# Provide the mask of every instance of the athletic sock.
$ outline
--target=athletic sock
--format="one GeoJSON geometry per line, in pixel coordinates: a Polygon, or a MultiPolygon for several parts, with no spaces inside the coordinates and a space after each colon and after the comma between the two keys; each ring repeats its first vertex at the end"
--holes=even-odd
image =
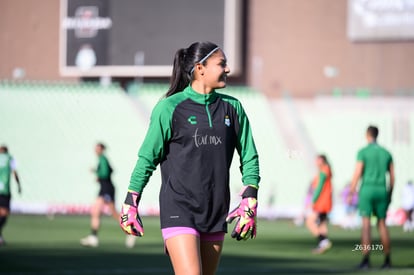
{"type": "Polygon", "coordinates": [[[91,233],[93,236],[97,236],[98,232],[98,230],[97,229],[93,229],[92,228],[91,233]]]}
{"type": "Polygon", "coordinates": [[[370,267],[370,265],[369,254],[365,254],[364,256],[363,254],[363,258],[358,267],[360,269],[366,269],[370,267]]]}
{"type": "Polygon", "coordinates": [[[3,228],[6,223],[7,219],[7,216],[0,216],[0,237],[2,236],[2,232],[3,228]]]}
{"type": "Polygon", "coordinates": [[[386,264],[390,264],[391,263],[390,254],[386,254],[384,259],[384,263],[386,264]]]}
{"type": "Polygon", "coordinates": [[[387,269],[391,268],[391,263],[390,254],[385,254],[384,262],[382,266],[381,265],[381,269],[387,269]]]}
{"type": "Polygon", "coordinates": [[[318,237],[318,240],[319,242],[324,240],[328,238],[326,237],[328,236],[320,234],[318,237]]]}

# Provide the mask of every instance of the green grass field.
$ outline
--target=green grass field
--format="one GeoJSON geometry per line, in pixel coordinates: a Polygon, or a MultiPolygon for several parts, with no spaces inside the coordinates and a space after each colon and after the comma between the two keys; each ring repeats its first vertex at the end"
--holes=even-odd
{"type": "MultiPolygon", "coordinates": [[[[125,236],[114,220],[104,216],[100,236],[100,245],[97,249],[80,247],[79,240],[89,233],[89,216],[57,216],[52,219],[45,216],[33,216],[13,215],[9,219],[3,234],[8,244],[0,248],[0,274],[145,274],[173,274],[168,257],[163,254],[163,247],[158,218],[154,217],[144,217],[145,237],[138,239],[135,248],[128,249],[124,246],[125,236]]],[[[315,246],[315,241],[304,227],[296,227],[289,221],[272,221],[260,220],[257,239],[239,243],[227,235],[218,274],[348,274],[363,273],[388,274],[414,274],[414,233],[403,233],[400,227],[391,228],[391,235],[393,242],[393,250],[392,257],[394,268],[386,271],[379,271],[383,258],[381,251],[373,251],[371,259],[373,267],[370,271],[359,272],[354,269],[361,257],[359,252],[352,251],[355,244],[359,243],[359,230],[349,231],[330,226],[330,237],[333,242],[333,248],[324,255],[313,255],[310,250],[315,246]]],[[[373,230],[374,244],[379,243],[377,231],[373,230]]]]}

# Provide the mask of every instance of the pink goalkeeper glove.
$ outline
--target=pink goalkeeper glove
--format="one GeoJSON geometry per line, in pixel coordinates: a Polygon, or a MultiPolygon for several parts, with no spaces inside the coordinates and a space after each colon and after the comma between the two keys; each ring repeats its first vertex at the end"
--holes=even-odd
{"type": "Polygon", "coordinates": [[[238,240],[246,240],[249,238],[256,238],[256,228],[257,220],[256,222],[257,208],[257,187],[248,186],[245,190],[242,195],[242,200],[238,207],[228,214],[226,221],[230,224],[235,218],[237,221],[233,231],[230,235],[238,240]]]}
{"type": "Polygon", "coordinates": [[[124,204],[122,206],[120,221],[120,225],[123,231],[128,234],[140,237],[144,235],[143,223],[142,222],[138,212],[138,205],[140,198],[140,194],[137,192],[129,190],[126,197],[124,204]]]}

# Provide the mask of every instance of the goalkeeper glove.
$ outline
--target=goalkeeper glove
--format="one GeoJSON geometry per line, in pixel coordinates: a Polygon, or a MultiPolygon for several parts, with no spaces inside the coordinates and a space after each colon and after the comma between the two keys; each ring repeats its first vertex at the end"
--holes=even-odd
{"type": "Polygon", "coordinates": [[[140,194],[137,192],[129,190],[126,197],[124,204],[122,206],[120,221],[120,225],[123,231],[128,234],[140,237],[144,235],[143,224],[139,215],[138,210],[138,205],[140,198],[140,194]]]}
{"type": "Polygon", "coordinates": [[[237,221],[233,231],[231,234],[232,238],[236,238],[238,240],[246,240],[249,238],[256,238],[256,228],[257,220],[256,222],[257,208],[257,188],[252,186],[248,186],[242,194],[242,200],[238,207],[229,213],[226,219],[227,223],[231,223],[235,218],[237,221]]]}

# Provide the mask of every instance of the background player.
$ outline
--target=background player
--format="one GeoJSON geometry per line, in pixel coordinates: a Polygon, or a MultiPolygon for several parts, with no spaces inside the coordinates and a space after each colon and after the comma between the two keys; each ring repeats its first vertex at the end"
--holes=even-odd
{"type": "Polygon", "coordinates": [[[331,182],[332,174],[330,166],[325,155],[318,155],[316,159],[316,165],[318,169],[318,173],[315,177],[312,186],[313,186],[312,209],[313,211],[306,217],[306,225],[311,233],[318,239],[318,245],[313,251],[313,253],[320,254],[329,249],[332,245],[331,241],[328,238],[328,215],[332,208],[332,184],[331,182]]]}
{"type": "Polygon", "coordinates": [[[170,88],[165,98],[156,105],[152,113],[150,124],[146,137],[139,151],[139,157],[132,175],[126,199],[122,209],[121,227],[126,233],[143,236],[143,228],[137,209],[141,194],[153,171],[160,162],[161,167],[162,181],[160,196],[160,215],[163,238],[174,269],[175,274],[215,274],[222,251],[224,236],[227,229],[226,221],[238,220],[231,236],[238,240],[254,238],[256,234],[256,213],[258,184],[260,180],[258,158],[248,119],[239,101],[232,97],[217,93],[215,89],[225,88],[227,75],[230,71],[223,51],[215,44],[208,42],[197,42],[186,48],[178,50],[175,56],[170,88]],[[228,215],[230,199],[229,172],[235,148],[239,154],[244,188],[240,205],[228,215]]]}
{"type": "Polygon", "coordinates": [[[18,192],[20,195],[22,191],[21,186],[16,168],[16,163],[12,156],[8,152],[7,146],[3,145],[0,148],[0,246],[5,244],[2,233],[3,229],[5,225],[10,212],[10,207],[11,193],[10,186],[11,174],[13,174],[18,187],[18,192]]]}
{"type": "Polygon", "coordinates": [[[98,164],[96,169],[92,169],[95,174],[100,185],[100,190],[96,199],[91,209],[91,234],[80,241],[82,245],[86,246],[95,247],[99,246],[98,232],[100,225],[100,219],[103,209],[106,204],[112,216],[118,221],[119,217],[114,205],[115,199],[115,188],[112,182],[111,177],[113,170],[107,158],[104,153],[106,147],[103,143],[98,143],[95,147],[95,152],[98,157],[98,164]]]}
{"type": "Polygon", "coordinates": [[[357,161],[351,186],[351,191],[348,199],[351,200],[353,194],[356,190],[359,179],[362,178],[362,180],[359,192],[358,206],[360,214],[362,217],[362,230],[361,241],[363,258],[359,266],[362,269],[370,267],[369,257],[371,242],[371,215],[375,215],[378,220],[378,227],[385,257],[382,268],[387,268],[391,267],[390,252],[390,239],[388,229],[385,222],[387,211],[391,198],[394,185],[394,168],[391,154],[384,148],[377,143],[377,139],[379,132],[378,128],[374,126],[368,126],[366,133],[366,137],[368,144],[357,153],[357,161]],[[389,172],[389,186],[387,190],[386,177],[389,172]]]}

